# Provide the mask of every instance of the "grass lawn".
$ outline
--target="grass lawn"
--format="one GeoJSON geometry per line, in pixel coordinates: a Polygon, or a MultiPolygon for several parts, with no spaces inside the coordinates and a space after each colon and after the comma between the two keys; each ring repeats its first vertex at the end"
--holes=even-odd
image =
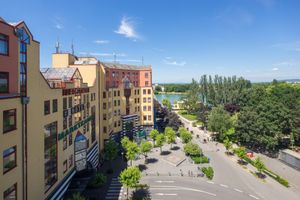
{"type": "Polygon", "coordinates": [[[197,116],[192,114],[189,114],[185,111],[180,111],[177,113],[186,119],[190,121],[194,121],[197,120],[197,116]]]}

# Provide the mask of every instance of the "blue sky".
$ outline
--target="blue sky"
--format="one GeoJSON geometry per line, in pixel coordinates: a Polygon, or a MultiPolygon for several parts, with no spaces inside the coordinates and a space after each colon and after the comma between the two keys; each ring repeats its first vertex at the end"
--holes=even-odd
{"type": "Polygon", "coordinates": [[[37,40],[41,42],[41,67],[51,67],[51,55],[55,50],[54,45],[58,38],[61,44],[61,51],[71,51],[71,42],[74,41],[75,54],[79,56],[88,55],[93,55],[103,61],[112,61],[114,51],[117,55],[117,60],[122,63],[140,64],[143,56],[145,64],[151,64],[153,68],[153,82],[190,82],[192,78],[199,79],[202,74],[236,75],[244,77],[253,81],[268,81],[273,79],[300,78],[300,1],[296,0],[180,0],[111,0],[107,1],[97,0],[75,0],[71,1],[63,0],[22,0],[2,0],[0,9],[1,17],[10,22],[24,20],[37,40]]]}

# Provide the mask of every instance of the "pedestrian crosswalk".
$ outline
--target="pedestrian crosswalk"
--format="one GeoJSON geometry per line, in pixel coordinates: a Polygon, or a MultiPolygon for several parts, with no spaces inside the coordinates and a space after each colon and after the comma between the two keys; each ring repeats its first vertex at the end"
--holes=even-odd
{"type": "Polygon", "coordinates": [[[107,192],[105,199],[108,200],[121,200],[123,195],[123,188],[117,177],[113,177],[107,192]]]}

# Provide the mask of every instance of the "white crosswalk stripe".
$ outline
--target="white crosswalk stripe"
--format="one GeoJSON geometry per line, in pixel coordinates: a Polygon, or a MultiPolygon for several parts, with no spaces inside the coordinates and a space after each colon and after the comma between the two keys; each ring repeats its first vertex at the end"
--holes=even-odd
{"type": "Polygon", "coordinates": [[[114,200],[122,199],[123,192],[123,188],[117,177],[113,177],[107,192],[105,199],[109,200],[116,199],[114,200]]]}

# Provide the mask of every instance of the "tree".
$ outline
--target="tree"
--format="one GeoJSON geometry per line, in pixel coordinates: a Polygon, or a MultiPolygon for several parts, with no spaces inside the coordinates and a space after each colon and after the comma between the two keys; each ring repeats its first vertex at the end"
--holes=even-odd
{"type": "Polygon", "coordinates": [[[155,145],[155,141],[158,134],[159,136],[159,134],[158,130],[154,129],[152,131],[151,129],[150,136],[150,137],[153,141],[153,145],[155,145]]]}
{"type": "Polygon", "coordinates": [[[183,98],[184,104],[183,102],[184,109],[188,111],[188,113],[194,114],[198,109],[199,105],[200,101],[201,103],[200,94],[200,88],[198,82],[196,80],[192,79],[192,82],[189,87],[190,89],[188,90],[183,98]]]}
{"type": "Polygon", "coordinates": [[[265,166],[260,157],[257,157],[254,161],[253,163],[256,168],[261,175],[262,173],[265,168],[265,166]]]}
{"type": "Polygon", "coordinates": [[[160,146],[160,153],[162,153],[162,146],[163,146],[165,142],[165,138],[164,134],[158,134],[156,138],[156,144],[159,148],[160,146]]]}
{"type": "Polygon", "coordinates": [[[232,143],[229,139],[228,136],[223,142],[226,149],[226,150],[227,155],[232,147],[232,143]]]}
{"type": "Polygon", "coordinates": [[[202,151],[198,144],[197,144],[190,142],[185,145],[184,146],[184,151],[187,155],[194,156],[198,156],[202,154],[202,151]]]}
{"type": "Polygon", "coordinates": [[[240,147],[238,148],[237,148],[234,150],[238,157],[242,160],[244,159],[246,155],[246,151],[245,147],[240,147]]]}
{"type": "Polygon", "coordinates": [[[183,128],[181,128],[179,129],[180,137],[183,143],[187,143],[191,141],[192,140],[192,136],[191,133],[190,133],[186,130],[183,128]]]}
{"type": "Polygon", "coordinates": [[[130,164],[132,167],[132,162],[136,157],[139,152],[140,152],[139,145],[138,147],[137,143],[131,141],[127,143],[126,153],[126,157],[129,161],[130,159],[130,164]]]}
{"type": "Polygon", "coordinates": [[[152,146],[151,142],[143,140],[140,145],[140,150],[143,155],[144,155],[145,159],[145,163],[146,163],[147,157],[147,153],[151,151],[152,147],[152,146]]]}
{"type": "Polygon", "coordinates": [[[162,104],[170,110],[172,109],[172,107],[169,99],[163,99],[162,102],[162,104]]]}
{"type": "Polygon", "coordinates": [[[172,145],[175,141],[176,135],[175,131],[171,128],[170,127],[166,127],[165,129],[165,133],[164,131],[166,138],[166,142],[169,144],[171,144],[170,149],[172,149],[172,145]]]}
{"type": "Polygon", "coordinates": [[[121,172],[120,177],[119,175],[119,180],[122,185],[127,188],[127,197],[129,196],[128,193],[128,188],[132,188],[136,187],[136,186],[139,182],[141,177],[141,173],[139,169],[136,167],[129,167],[127,168],[121,172]]]}
{"type": "Polygon", "coordinates": [[[109,161],[109,167],[108,172],[113,172],[113,170],[111,166],[111,161],[116,158],[118,149],[117,149],[118,147],[116,142],[112,140],[109,140],[105,145],[105,154],[107,157],[109,161]]]}
{"type": "Polygon", "coordinates": [[[158,86],[155,86],[155,91],[160,92],[162,92],[162,89],[160,85],[156,85],[158,86]]]}
{"type": "Polygon", "coordinates": [[[225,111],[223,106],[219,105],[219,106],[213,108],[208,117],[208,128],[210,131],[217,132],[218,134],[218,139],[222,141],[224,139],[224,135],[227,130],[231,128],[232,124],[231,126],[230,114],[225,111]]]}
{"type": "Polygon", "coordinates": [[[130,139],[126,136],[122,138],[121,143],[122,146],[125,151],[127,150],[127,146],[130,141],[130,139]]]}

